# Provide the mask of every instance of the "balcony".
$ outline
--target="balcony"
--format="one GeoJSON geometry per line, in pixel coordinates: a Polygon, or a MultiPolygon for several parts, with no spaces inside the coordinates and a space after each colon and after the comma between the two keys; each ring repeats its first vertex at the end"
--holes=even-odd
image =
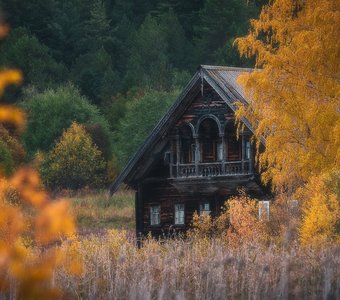
{"type": "Polygon", "coordinates": [[[245,160],[241,161],[217,162],[202,163],[178,164],[171,164],[170,167],[171,172],[170,173],[172,178],[181,178],[214,177],[231,176],[250,175],[254,173],[252,173],[250,160],[245,160]]]}

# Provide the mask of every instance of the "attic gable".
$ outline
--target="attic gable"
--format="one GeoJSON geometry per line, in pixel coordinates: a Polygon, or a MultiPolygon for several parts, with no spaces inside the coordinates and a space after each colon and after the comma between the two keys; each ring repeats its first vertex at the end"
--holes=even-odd
{"type": "MultiPolygon", "coordinates": [[[[236,80],[239,75],[244,72],[250,72],[252,69],[246,69],[208,66],[201,66],[178,98],[163,118],[159,122],[152,131],[149,136],[135,154],[110,188],[111,193],[114,193],[122,182],[129,184],[136,180],[136,174],[147,172],[157,158],[157,153],[159,153],[166,147],[167,141],[166,137],[177,124],[183,115],[190,107],[199,94],[208,99],[209,95],[205,94],[205,86],[210,86],[213,93],[216,93],[229,109],[232,113],[236,110],[235,103],[237,101],[247,103],[242,88],[237,84],[236,80]]],[[[245,119],[244,124],[252,131],[252,125],[245,119]]]]}

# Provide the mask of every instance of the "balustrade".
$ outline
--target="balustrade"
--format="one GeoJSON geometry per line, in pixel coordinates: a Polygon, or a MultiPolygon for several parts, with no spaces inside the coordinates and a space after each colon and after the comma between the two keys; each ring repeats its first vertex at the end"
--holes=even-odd
{"type": "Polygon", "coordinates": [[[171,165],[173,177],[181,178],[194,177],[211,177],[226,176],[243,175],[247,175],[252,173],[250,169],[250,163],[249,159],[244,161],[223,162],[203,163],[198,163],[196,166],[195,163],[185,164],[171,165]]]}

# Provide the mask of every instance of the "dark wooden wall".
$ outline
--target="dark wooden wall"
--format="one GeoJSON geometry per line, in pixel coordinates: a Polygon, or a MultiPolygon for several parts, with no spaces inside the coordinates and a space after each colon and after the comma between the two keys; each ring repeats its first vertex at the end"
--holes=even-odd
{"type": "MultiPolygon", "coordinates": [[[[185,231],[190,227],[194,212],[199,210],[200,203],[206,200],[210,202],[211,216],[215,216],[220,212],[220,208],[229,197],[238,194],[238,188],[245,187],[250,194],[256,197],[261,197],[262,193],[262,188],[255,179],[256,175],[238,176],[227,178],[181,179],[169,178],[169,167],[164,161],[164,153],[161,153],[153,167],[144,177],[138,185],[138,191],[136,195],[136,221],[137,233],[146,234],[149,232],[156,236],[168,234],[174,230],[178,231],[185,231]],[[182,202],[185,206],[185,225],[175,225],[175,204],[181,204],[182,202]],[[150,207],[154,205],[160,205],[161,221],[160,225],[150,226],[150,207]]],[[[203,95],[200,92],[183,115],[177,122],[175,127],[164,138],[168,139],[168,145],[166,150],[172,153],[176,153],[175,140],[176,136],[181,133],[185,135],[188,145],[191,143],[190,136],[192,136],[192,128],[186,125],[189,121],[195,128],[195,132],[201,116],[210,115],[215,116],[219,121],[226,146],[226,160],[229,161],[241,160],[241,141],[236,138],[236,131],[234,113],[212,88],[205,83],[203,95]],[[185,129],[180,129],[185,125],[185,129]]],[[[184,162],[190,161],[190,154],[187,154],[188,157],[184,157],[184,162]]],[[[244,134],[250,136],[250,131],[246,130],[244,134]]],[[[220,139],[218,132],[215,139],[220,139]]]]}

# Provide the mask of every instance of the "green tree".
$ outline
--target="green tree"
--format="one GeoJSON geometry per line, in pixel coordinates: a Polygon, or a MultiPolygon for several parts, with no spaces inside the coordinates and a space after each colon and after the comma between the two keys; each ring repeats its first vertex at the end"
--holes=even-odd
{"type": "Polygon", "coordinates": [[[79,57],[71,70],[73,80],[80,88],[81,92],[85,95],[94,103],[98,105],[104,100],[115,94],[119,91],[121,83],[119,75],[113,71],[111,58],[104,48],[101,48],[93,53],[88,53],[79,57]]]}
{"type": "Polygon", "coordinates": [[[176,98],[178,91],[164,92],[150,91],[140,98],[130,102],[127,105],[127,110],[125,116],[121,119],[115,135],[114,151],[117,157],[119,157],[119,163],[120,167],[124,166],[148,135],[162,116],[169,108],[176,98]]]}
{"type": "Polygon", "coordinates": [[[112,30],[110,25],[110,21],[107,16],[106,9],[103,0],[95,0],[91,7],[90,14],[90,18],[84,22],[84,36],[81,42],[81,46],[88,51],[95,51],[103,47],[107,46],[108,43],[112,43],[112,30]]]}
{"type": "Polygon", "coordinates": [[[48,26],[53,18],[55,11],[56,5],[58,0],[34,0],[30,1],[14,0],[1,0],[0,4],[3,11],[5,12],[8,19],[8,23],[15,28],[23,26],[29,29],[38,39],[44,43],[50,32],[48,26]]]}
{"type": "Polygon", "coordinates": [[[23,28],[18,28],[13,30],[9,38],[4,43],[0,51],[0,64],[10,68],[18,68],[23,72],[26,85],[27,84],[34,85],[37,89],[42,90],[59,84],[67,78],[67,70],[63,64],[57,63],[51,55],[48,47],[40,43],[36,37],[29,33],[29,31],[23,28]]]}
{"type": "Polygon", "coordinates": [[[167,53],[168,45],[166,35],[162,27],[157,20],[157,19],[149,15],[136,33],[131,51],[131,55],[128,61],[126,79],[126,86],[143,87],[155,88],[160,90],[169,89],[171,85],[171,75],[170,77],[171,70],[167,53]]]}
{"type": "Polygon", "coordinates": [[[63,134],[59,141],[52,150],[48,153],[46,158],[41,167],[41,174],[46,185],[51,188],[65,188],[78,189],[87,186],[96,187],[100,186],[104,183],[105,171],[105,163],[101,155],[101,153],[86,132],[83,126],[76,123],[73,123],[63,134]]]}
{"type": "Polygon", "coordinates": [[[32,155],[38,150],[46,151],[51,149],[56,139],[59,138],[63,131],[67,128],[75,121],[82,124],[97,124],[103,129],[107,143],[111,147],[110,131],[108,123],[95,106],[91,105],[85,97],[81,96],[79,92],[75,87],[69,85],[60,87],[54,90],[49,90],[34,95],[25,99],[22,105],[28,115],[28,120],[27,129],[23,137],[29,154],[32,155]]]}
{"type": "Polygon", "coordinates": [[[239,59],[235,60],[237,50],[232,47],[233,40],[238,36],[245,34],[247,31],[249,22],[248,21],[251,16],[255,16],[256,11],[252,2],[244,0],[206,0],[203,8],[200,12],[200,24],[195,28],[196,38],[195,43],[196,55],[196,59],[199,64],[213,64],[220,59],[219,54],[221,50],[224,46],[232,50],[224,53],[231,56],[225,58],[224,62],[229,65],[234,65],[238,63],[239,59]]]}
{"type": "Polygon", "coordinates": [[[176,15],[171,8],[169,11],[163,14],[159,17],[159,21],[160,25],[163,29],[167,46],[166,52],[168,56],[170,64],[174,67],[182,70],[189,68],[190,63],[192,63],[191,58],[189,54],[193,50],[191,45],[185,35],[185,32],[176,15]]]}
{"type": "Polygon", "coordinates": [[[84,30],[84,19],[86,19],[82,12],[82,6],[84,5],[84,1],[80,0],[69,0],[67,1],[58,1],[53,16],[48,25],[49,33],[46,39],[46,44],[57,61],[61,61],[68,67],[70,67],[78,56],[85,53],[87,51],[81,46],[81,41],[85,35],[84,30]]]}

